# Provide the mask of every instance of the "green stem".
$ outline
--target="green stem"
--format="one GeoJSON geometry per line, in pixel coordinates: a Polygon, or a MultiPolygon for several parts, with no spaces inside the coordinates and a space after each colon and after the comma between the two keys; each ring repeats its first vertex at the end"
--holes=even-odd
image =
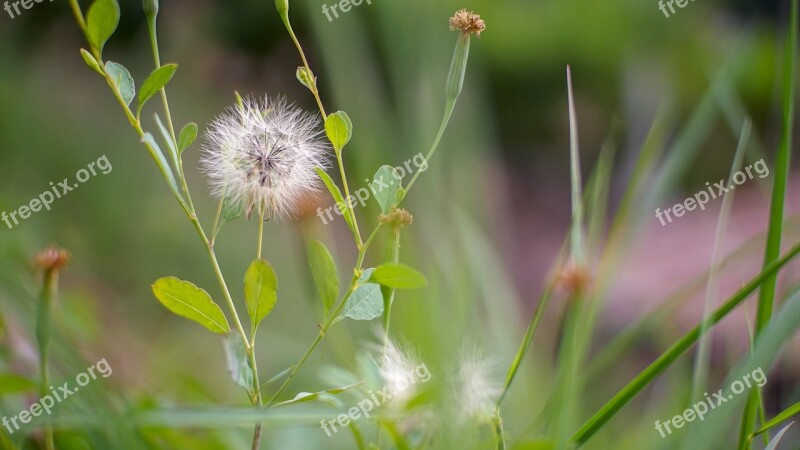
{"type": "MultiPolygon", "coordinates": [[[[49,363],[48,365],[52,325],[52,307],[57,293],[59,269],[51,268],[45,271],[42,291],[40,299],[37,324],[37,339],[39,347],[40,377],[40,393],[42,397],[49,394],[49,363]]],[[[45,440],[45,446],[47,450],[54,450],[54,437],[52,427],[48,426],[44,428],[45,440]]]]}
{"type": "Polygon", "coordinates": [[[380,228],[380,225],[372,233],[359,251],[355,267],[355,273],[347,291],[331,314],[327,316],[316,337],[312,343],[296,365],[293,366],[287,378],[284,382],[265,404],[266,408],[270,406],[282,395],[292,382],[297,374],[322,340],[341,312],[347,300],[356,287],[359,275],[362,269],[363,263],[367,250],[377,235],[380,228]]]}
{"type": "MultiPolygon", "coordinates": [[[[437,149],[440,142],[452,116],[455,106],[457,98],[449,98],[447,101],[442,121],[439,130],[435,139],[425,158],[427,165],[437,149]]],[[[405,189],[406,196],[422,172],[420,171],[415,172],[405,189]]]]}
{"type": "Polygon", "coordinates": [[[504,429],[503,427],[502,418],[499,414],[498,410],[492,418],[492,423],[496,441],[496,450],[504,450],[506,449],[504,429]]]}
{"type": "Polygon", "coordinates": [[[257,247],[257,259],[261,259],[262,255],[263,239],[263,235],[265,216],[265,212],[266,208],[265,205],[260,205],[259,208],[260,209],[259,216],[258,230],[257,247]]]}
{"type": "MultiPolygon", "coordinates": [[[[384,315],[383,319],[384,335],[384,351],[388,345],[391,319],[391,310],[396,290],[392,288],[388,288],[389,292],[384,301],[384,315]]],[[[389,252],[389,260],[396,264],[399,262],[400,234],[400,227],[396,225],[393,229],[392,242],[389,252]]]]}

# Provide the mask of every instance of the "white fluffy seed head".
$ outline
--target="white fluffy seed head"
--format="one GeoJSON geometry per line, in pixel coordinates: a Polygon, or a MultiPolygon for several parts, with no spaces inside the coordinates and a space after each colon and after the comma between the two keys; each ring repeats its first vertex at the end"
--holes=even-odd
{"type": "Polygon", "coordinates": [[[497,363],[490,358],[485,357],[480,349],[475,348],[469,350],[465,349],[462,353],[459,363],[457,375],[457,397],[459,405],[459,410],[463,419],[479,418],[483,419],[491,416],[494,405],[502,391],[497,378],[497,363]]]}
{"type": "Polygon", "coordinates": [[[262,100],[247,98],[243,103],[229,108],[212,122],[206,132],[201,165],[209,180],[212,195],[217,198],[226,198],[235,205],[245,208],[248,214],[255,208],[263,207],[270,218],[282,219],[293,216],[302,200],[317,191],[320,185],[315,169],[328,167],[326,156],[329,146],[321,139],[320,120],[318,116],[306,112],[282,98],[272,100],[266,97],[262,100]]]}

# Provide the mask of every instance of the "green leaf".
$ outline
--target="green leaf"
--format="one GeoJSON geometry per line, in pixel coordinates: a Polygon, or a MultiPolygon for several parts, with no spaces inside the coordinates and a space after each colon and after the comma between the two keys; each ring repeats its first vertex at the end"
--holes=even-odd
{"type": "Polygon", "coordinates": [[[153,71],[144,82],[141,87],[138,97],[138,103],[137,116],[140,114],[142,109],[148,100],[149,100],[168,84],[173,77],[177,70],[178,66],[177,64],[167,64],[153,71]]]}
{"type": "Polygon", "coordinates": [[[129,72],[125,67],[117,63],[110,61],[106,63],[105,68],[108,75],[115,87],[124,101],[129,106],[135,95],[135,86],[134,81],[129,72]]]}
{"type": "Polygon", "coordinates": [[[274,406],[283,406],[311,401],[315,400],[324,399],[326,395],[337,395],[347,391],[364,383],[362,380],[360,382],[338,388],[331,389],[323,391],[311,393],[307,392],[300,392],[292,399],[277,404],[274,406]]]}
{"type": "Polygon", "coordinates": [[[227,363],[229,372],[233,381],[238,385],[244,388],[250,393],[254,391],[254,380],[252,368],[247,353],[246,347],[239,333],[230,333],[224,340],[227,363]]]}
{"type": "Polygon", "coordinates": [[[81,55],[87,66],[101,75],[105,77],[105,74],[101,68],[99,64],[93,55],[85,49],[80,49],[81,55]]]}
{"type": "Polygon", "coordinates": [[[180,165],[178,150],[175,143],[172,138],[170,133],[167,129],[163,124],[158,115],[159,114],[155,114],[155,120],[164,140],[167,144],[172,158],[172,162],[176,170],[180,165]]]}
{"type": "Polygon", "coordinates": [[[163,153],[151,133],[146,132],[142,138],[142,142],[150,148],[154,159],[155,159],[158,166],[168,183],[170,188],[175,196],[183,202],[182,196],[180,194],[177,183],[172,170],[163,153]]]}
{"type": "Polygon", "coordinates": [[[101,53],[105,44],[115,31],[118,25],[120,17],[120,9],[116,0],[96,0],[89,8],[86,17],[86,30],[88,39],[93,48],[99,53],[101,53]]]}
{"type": "Polygon", "coordinates": [[[350,215],[350,211],[338,187],[324,170],[318,167],[315,170],[326,186],[337,204],[336,208],[341,209],[342,214],[346,221],[351,231],[355,232],[355,228],[353,220],[350,215]]]}
{"type": "Polygon", "coordinates": [[[226,318],[219,306],[213,301],[208,293],[189,282],[173,277],[165,277],[156,281],[152,286],[153,291],[157,299],[168,309],[176,314],[199,323],[215,333],[228,333],[230,329],[226,318]]]}
{"type": "Polygon", "coordinates": [[[800,413],[800,402],[791,406],[782,412],[777,415],[767,422],[758,430],[753,433],[754,436],[756,436],[763,433],[785,421],[797,414],[800,413]]]}
{"type": "Polygon", "coordinates": [[[270,264],[261,259],[256,259],[251,264],[246,273],[244,281],[245,296],[248,312],[251,318],[251,322],[254,330],[258,327],[259,323],[271,312],[277,301],[277,294],[278,284],[277,277],[274,270],[270,264]]]}
{"type": "Polygon", "coordinates": [[[325,308],[326,316],[329,309],[332,308],[339,294],[339,282],[336,264],[333,258],[328,250],[322,242],[315,240],[311,242],[308,251],[308,256],[312,274],[314,281],[325,308]]]}
{"type": "Polygon", "coordinates": [[[371,280],[391,288],[400,289],[419,289],[424,288],[428,284],[427,280],[421,273],[410,267],[404,264],[398,263],[391,263],[378,266],[372,275],[371,280]]]}
{"type": "Polygon", "coordinates": [[[382,214],[387,214],[392,208],[398,204],[400,199],[399,194],[399,190],[401,187],[401,179],[397,174],[394,168],[385,164],[377,170],[373,179],[371,186],[374,196],[380,206],[382,214]]]}
{"type": "Polygon", "coordinates": [[[330,115],[329,115],[325,123],[325,129],[327,136],[333,145],[337,153],[341,151],[350,140],[352,136],[352,123],[348,115],[344,111],[339,111],[330,115]]]}
{"type": "Polygon", "coordinates": [[[355,320],[371,320],[381,316],[384,311],[384,301],[379,284],[366,282],[374,272],[374,269],[368,269],[359,279],[360,284],[351,294],[348,298],[344,306],[341,314],[337,321],[347,318],[355,320]]]}
{"type": "Polygon", "coordinates": [[[30,392],[35,390],[37,386],[36,382],[27,378],[12,374],[0,374],[0,396],[10,395],[30,392]]]}
{"type": "Polygon", "coordinates": [[[181,131],[179,137],[179,152],[181,153],[187,149],[195,141],[198,134],[198,128],[197,124],[192,122],[186,125],[181,131]]]}

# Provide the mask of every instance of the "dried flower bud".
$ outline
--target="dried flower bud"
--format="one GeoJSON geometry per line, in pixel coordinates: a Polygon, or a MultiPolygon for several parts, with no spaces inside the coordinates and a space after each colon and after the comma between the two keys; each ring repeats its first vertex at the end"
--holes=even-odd
{"type": "Polygon", "coordinates": [[[413,216],[407,210],[398,208],[393,208],[389,213],[384,215],[380,215],[379,219],[380,223],[385,225],[389,225],[393,227],[402,227],[413,223],[413,216]]]}
{"type": "Polygon", "coordinates": [[[53,246],[42,251],[36,256],[35,263],[36,267],[47,271],[56,270],[56,271],[60,270],[69,263],[71,256],[69,252],[63,249],[53,246]]]}
{"type": "Polygon", "coordinates": [[[587,291],[591,284],[591,275],[585,267],[573,264],[567,264],[556,276],[556,284],[571,294],[580,294],[587,291]]]}
{"type": "Polygon", "coordinates": [[[159,0],[143,0],[143,9],[146,17],[153,18],[157,16],[159,11],[159,0]]]}
{"type": "Polygon", "coordinates": [[[459,30],[463,33],[468,34],[473,33],[478,37],[486,29],[485,21],[481,19],[480,15],[476,14],[473,12],[469,12],[465,9],[458,10],[454,16],[450,18],[449,22],[450,28],[453,31],[459,30]]]}

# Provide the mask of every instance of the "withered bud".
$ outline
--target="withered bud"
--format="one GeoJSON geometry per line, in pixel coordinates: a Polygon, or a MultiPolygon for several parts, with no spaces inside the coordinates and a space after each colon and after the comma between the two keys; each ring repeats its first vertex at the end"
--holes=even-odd
{"type": "Polygon", "coordinates": [[[58,271],[65,267],[69,262],[71,258],[71,254],[66,250],[53,246],[40,252],[35,259],[35,267],[48,271],[54,270],[58,271]]]}
{"type": "Polygon", "coordinates": [[[450,18],[449,23],[451,32],[452,31],[460,30],[461,32],[466,34],[473,33],[478,37],[486,29],[485,21],[481,19],[480,15],[474,13],[465,9],[462,9],[457,11],[454,16],[450,18]]]}
{"type": "Polygon", "coordinates": [[[592,282],[591,276],[586,267],[573,264],[566,264],[556,276],[556,285],[571,294],[580,294],[586,292],[590,286],[592,282]]]}
{"type": "Polygon", "coordinates": [[[387,214],[379,216],[379,220],[381,224],[385,225],[389,225],[393,227],[402,227],[413,223],[413,216],[407,210],[399,208],[394,208],[387,214]]]}

